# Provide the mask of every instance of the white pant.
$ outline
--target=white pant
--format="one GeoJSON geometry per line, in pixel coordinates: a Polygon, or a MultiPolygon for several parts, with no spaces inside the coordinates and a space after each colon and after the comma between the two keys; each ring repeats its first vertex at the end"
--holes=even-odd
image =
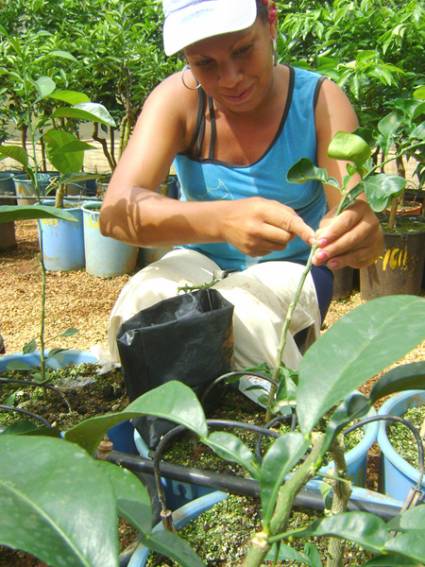
{"type": "MultiPolygon", "coordinates": [[[[304,267],[293,262],[275,261],[253,265],[242,272],[231,273],[213,286],[230,302],[234,305],[234,315],[233,319],[235,344],[234,355],[234,369],[249,368],[265,362],[271,366],[275,367],[282,325],[304,267]]],[[[120,325],[139,311],[160,301],[178,294],[178,288],[187,285],[194,286],[203,284],[223,275],[219,266],[209,258],[198,252],[183,248],[173,250],[157,261],[144,268],[131,278],[123,288],[111,312],[108,336],[110,352],[113,360],[120,361],[115,339],[120,325]]],[[[300,299],[293,316],[283,357],[284,364],[296,370],[302,356],[292,336],[305,328],[312,327],[312,339],[316,338],[320,330],[320,314],[313,280],[310,273],[306,280],[300,299]]]]}

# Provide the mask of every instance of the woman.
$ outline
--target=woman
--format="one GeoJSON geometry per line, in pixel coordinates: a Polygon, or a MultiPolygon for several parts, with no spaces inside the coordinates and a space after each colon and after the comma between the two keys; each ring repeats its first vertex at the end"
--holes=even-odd
{"type": "Polygon", "coordinates": [[[355,114],[345,95],[334,83],[313,73],[275,63],[276,11],[273,2],[250,0],[164,0],[164,46],[168,56],[181,50],[189,66],[162,82],[147,99],[130,141],[114,173],[102,207],[101,226],[103,234],[140,246],[175,245],[180,247],[136,274],[124,288],[112,312],[109,336],[111,352],[117,358],[115,339],[120,324],[141,309],[178,293],[178,286],[199,285],[219,279],[214,286],[235,305],[235,367],[242,368],[264,362],[274,365],[283,321],[314,237],[319,239],[320,247],[315,256],[313,273],[307,280],[291,325],[284,361],[289,367],[296,367],[300,359],[299,345],[309,327],[316,337],[332,294],[332,270],[346,266],[359,267],[371,263],[382,250],[382,237],[378,221],[366,203],[360,199],[349,209],[330,222],[341,195],[335,189],[313,182],[293,186],[286,181],[287,171],[300,157],[308,157],[340,180],[345,173],[345,164],[328,159],[327,146],[338,130],[351,131],[358,127],[355,114]],[[157,194],[156,189],[167,176],[173,160],[181,187],[181,199],[176,200],[157,194]]]}

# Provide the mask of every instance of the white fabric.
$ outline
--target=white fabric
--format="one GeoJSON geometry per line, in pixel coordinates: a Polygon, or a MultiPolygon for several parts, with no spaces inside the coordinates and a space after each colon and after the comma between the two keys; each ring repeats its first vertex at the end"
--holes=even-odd
{"type": "Polygon", "coordinates": [[[238,31],[249,27],[254,23],[257,13],[256,0],[163,0],[163,9],[165,18],[163,32],[164,50],[167,55],[172,55],[189,45],[206,38],[226,33],[238,31]]]}
{"type": "MultiPolygon", "coordinates": [[[[235,306],[233,319],[235,343],[234,358],[234,367],[239,370],[255,366],[264,362],[274,367],[279,344],[282,325],[304,267],[292,262],[277,261],[253,265],[244,271],[232,273],[212,286],[235,306]]],[[[120,325],[139,311],[150,306],[159,301],[177,295],[179,287],[186,285],[201,285],[223,275],[217,264],[199,252],[187,249],[177,249],[168,253],[162,258],[144,268],[129,280],[122,290],[111,313],[109,331],[109,343],[112,359],[118,362],[119,358],[116,342],[116,338],[120,325]]],[[[292,336],[305,328],[312,327],[313,338],[318,337],[320,330],[320,315],[315,288],[310,274],[306,280],[300,299],[292,320],[283,359],[287,366],[296,369],[302,357],[292,336]]]]}

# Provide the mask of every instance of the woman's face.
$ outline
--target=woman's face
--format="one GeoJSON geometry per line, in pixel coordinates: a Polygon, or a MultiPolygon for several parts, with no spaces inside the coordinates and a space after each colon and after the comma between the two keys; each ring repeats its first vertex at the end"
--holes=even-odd
{"type": "Polygon", "coordinates": [[[272,49],[272,42],[275,29],[258,18],[252,27],[244,30],[212,37],[198,42],[187,47],[184,52],[193,74],[202,85],[206,93],[214,98],[219,107],[238,113],[246,112],[254,110],[265,101],[271,87],[273,72],[272,49]]]}

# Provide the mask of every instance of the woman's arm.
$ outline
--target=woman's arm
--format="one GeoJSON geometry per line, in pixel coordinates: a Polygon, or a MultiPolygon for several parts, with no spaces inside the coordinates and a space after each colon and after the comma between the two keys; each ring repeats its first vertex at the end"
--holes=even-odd
{"type": "Polygon", "coordinates": [[[195,118],[197,106],[197,92],[184,89],[177,73],[159,85],[148,98],[127,147],[122,156],[113,175],[102,207],[100,223],[102,234],[139,246],[228,241],[247,255],[258,256],[283,248],[296,234],[309,243],[313,237],[313,232],[292,209],[276,202],[257,197],[234,201],[180,202],[158,194],[155,190],[167,176],[174,156],[188,147],[194,129],[187,116],[195,118]]]}
{"type": "MultiPolygon", "coordinates": [[[[357,268],[365,266],[373,262],[383,252],[383,236],[379,221],[362,196],[358,198],[355,204],[335,218],[334,214],[341,197],[338,190],[329,186],[324,187],[329,208],[329,212],[322,220],[318,234],[321,248],[315,255],[314,264],[319,265],[324,264],[333,269],[338,269],[348,265],[357,268]]],[[[356,116],[352,107],[343,91],[333,82],[325,80],[321,87],[316,108],[316,126],[318,142],[318,165],[327,169],[328,173],[340,182],[346,173],[346,163],[329,158],[327,152],[330,141],[338,131],[346,131],[350,132],[356,129],[358,124],[356,116]]],[[[354,178],[351,185],[353,186],[360,180],[354,178]]]]}

